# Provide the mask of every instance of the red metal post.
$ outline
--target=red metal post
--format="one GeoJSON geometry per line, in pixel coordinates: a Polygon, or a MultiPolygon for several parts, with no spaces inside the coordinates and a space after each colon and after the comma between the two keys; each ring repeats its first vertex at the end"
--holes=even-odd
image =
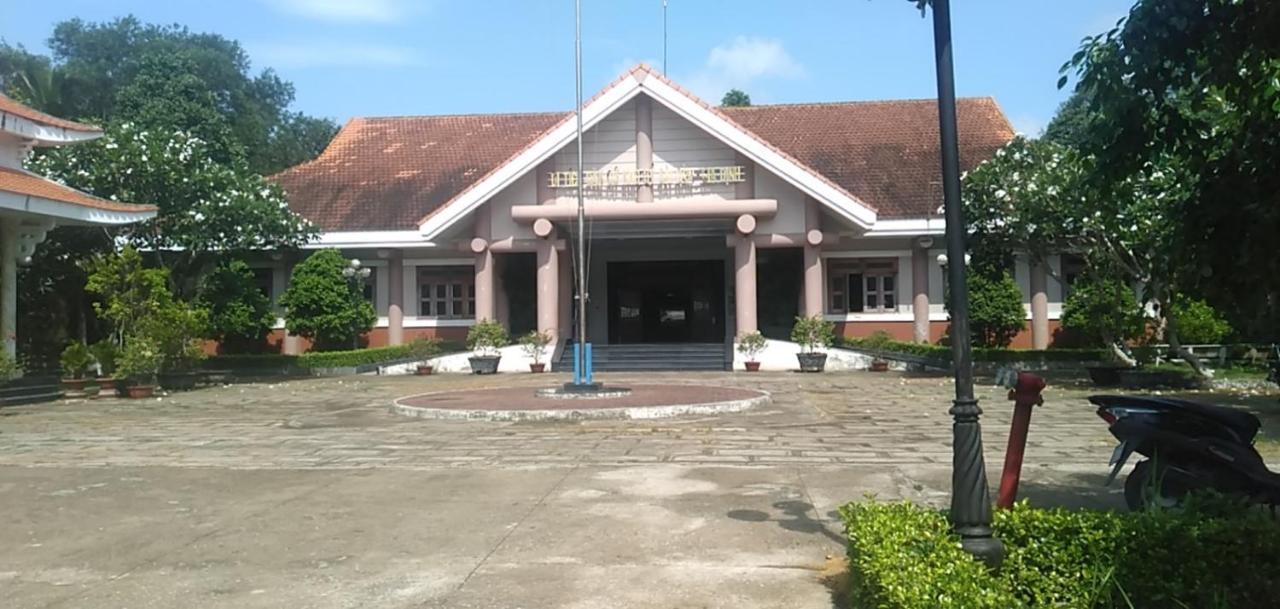
{"type": "Polygon", "coordinates": [[[1027,437],[1033,407],[1044,403],[1041,393],[1047,384],[1042,378],[1034,374],[1019,372],[1015,388],[1009,391],[1009,397],[1015,404],[997,503],[997,509],[1010,509],[1016,500],[1027,437]]]}

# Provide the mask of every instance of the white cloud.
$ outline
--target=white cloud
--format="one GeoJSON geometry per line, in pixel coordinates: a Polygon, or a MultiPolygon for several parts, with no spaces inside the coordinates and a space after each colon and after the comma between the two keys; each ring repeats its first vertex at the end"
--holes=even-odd
{"type": "Polygon", "coordinates": [[[265,43],[248,46],[252,58],[265,67],[284,68],[349,67],[401,67],[421,65],[422,60],[413,49],[395,46],[355,44],[310,44],[265,43]]]}
{"type": "Polygon", "coordinates": [[[710,52],[703,66],[682,80],[698,95],[713,103],[718,100],[728,89],[739,88],[750,94],[752,86],[763,80],[776,79],[797,79],[807,76],[804,67],[793,59],[779,40],[739,36],[728,43],[715,46],[710,52]]]}
{"type": "Polygon", "coordinates": [[[424,2],[412,0],[264,0],[270,5],[283,12],[308,18],[327,21],[389,23],[396,21],[419,9],[424,2]]]}

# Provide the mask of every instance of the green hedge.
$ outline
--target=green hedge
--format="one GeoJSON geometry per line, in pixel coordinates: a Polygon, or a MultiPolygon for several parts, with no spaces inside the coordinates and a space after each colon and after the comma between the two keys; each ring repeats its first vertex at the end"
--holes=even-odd
{"type": "MultiPolygon", "coordinates": [[[[1102,361],[1108,356],[1104,349],[1052,349],[1044,350],[989,348],[974,347],[973,352],[975,361],[1000,362],[1067,361],[1102,361]]],[[[869,338],[846,338],[841,341],[841,346],[882,352],[888,354],[900,354],[942,360],[949,360],[951,356],[951,347],[922,343],[906,342],[869,338]]]]}
{"type": "Polygon", "coordinates": [[[1249,609],[1275,606],[1280,590],[1280,525],[1266,513],[1217,498],[1193,503],[1182,510],[1135,513],[1031,508],[1024,501],[1013,509],[996,513],[994,529],[1007,548],[1002,569],[994,575],[962,551],[943,514],[909,504],[852,503],[840,508],[849,539],[851,605],[889,609],[962,608],[1008,608],[1151,609],[1177,607],[1249,609]]]}
{"type": "MultiPolygon", "coordinates": [[[[219,369],[242,370],[250,369],[274,372],[293,370],[307,370],[323,368],[344,368],[378,364],[410,359],[413,355],[413,345],[405,344],[385,347],[343,351],[308,352],[300,355],[265,354],[233,355],[220,355],[207,358],[204,362],[204,368],[214,370],[219,369]]],[[[438,353],[458,352],[464,350],[461,344],[456,342],[441,342],[438,353]]]]}

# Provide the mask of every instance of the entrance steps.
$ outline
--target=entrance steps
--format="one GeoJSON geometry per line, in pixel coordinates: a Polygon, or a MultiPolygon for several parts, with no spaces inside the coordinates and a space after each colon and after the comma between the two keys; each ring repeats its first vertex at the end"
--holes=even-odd
{"type": "MultiPolygon", "coordinates": [[[[597,344],[593,346],[593,372],[696,370],[707,371],[719,371],[732,370],[732,346],[724,343],[653,343],[649,344],[597,344]]],[[[573,372],[573,345],[570,341],[565,346],[560,358],[555,362],[554,370],[560,372],[573,372]]]]}
{"type": "Polygon", "coordinates": [[[5,383],[0,385],[0,407],[39,403],[59,400],[65,396],[58,376],[30,376],[5,383]]]}

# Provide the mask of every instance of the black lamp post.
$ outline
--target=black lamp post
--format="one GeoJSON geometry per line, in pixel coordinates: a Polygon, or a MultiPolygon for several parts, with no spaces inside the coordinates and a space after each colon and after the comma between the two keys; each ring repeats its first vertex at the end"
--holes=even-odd
{"type": "Polygon", "coordinates": [[[949,412],[953,417],[953,464],[951,518],[954,529],[961,537],[964,549],[993,568],[998,567],[1003,558],[1004,547],[991,530],[991,503],[985,467],[979,418],[982,411],[974,394],[966,277],[965,224],[962,210],[949,0],[930,0],[933,10],[933,18],[946,231],[950,291],[951,338],[955,381],[955,399],[949,412]]]}

